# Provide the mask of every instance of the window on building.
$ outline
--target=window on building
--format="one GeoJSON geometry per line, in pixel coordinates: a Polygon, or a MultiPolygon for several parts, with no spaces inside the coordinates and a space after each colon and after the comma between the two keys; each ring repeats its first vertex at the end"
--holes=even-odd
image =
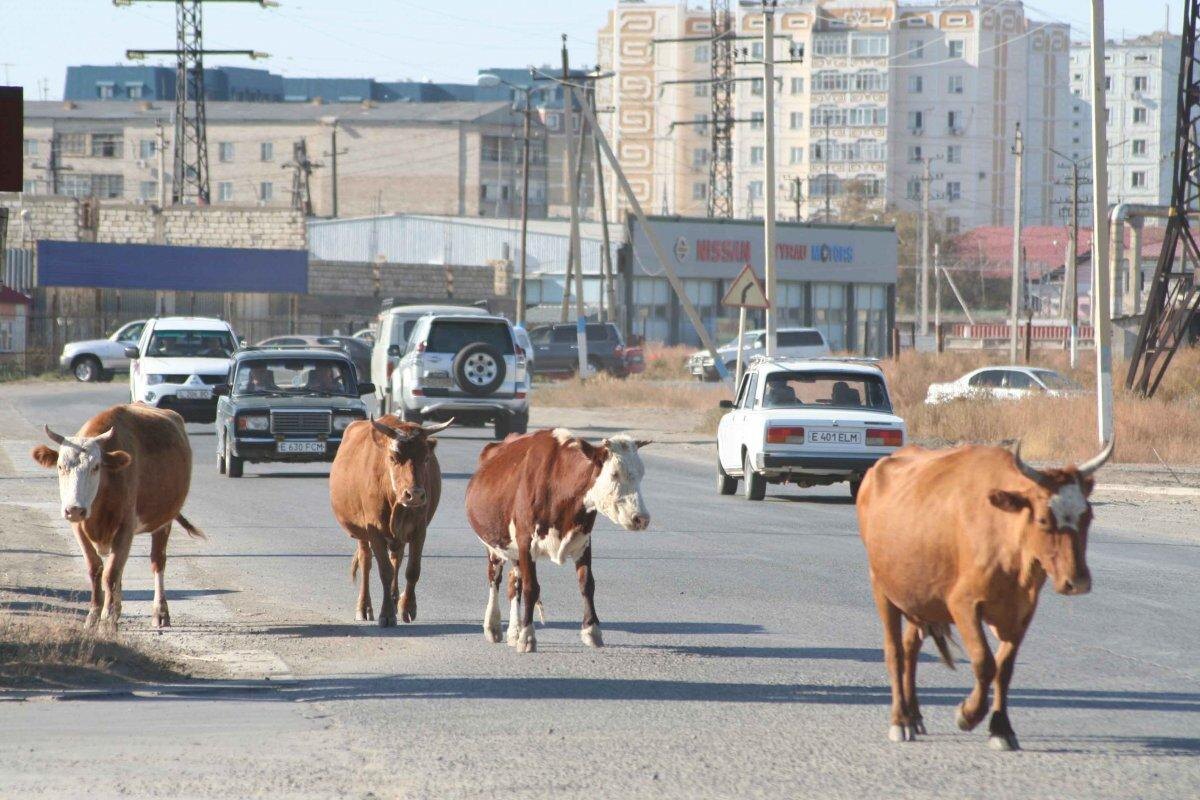
{"type": "Polygon", "coordinates": [[[1081,81],[1083,77],[1081,73],[1074,73],[1072,77],[1072,80],[1077,81],[1081,81]]]}
{"type": "Polygon", "coordinates": [[[124,179],[122,175],[113,175],[100,174],[92,176],[92,192],[96,197],[108,199],[119,198],[123,197],[124,193],[124,179]]]}
{"type": "Polygon", "coordinates": [[[755,59],[761,59],[764,57],[763,44],[760,40],[752,43],[751,50],[751,57],[755,59]]]}
{"type": "Polygon", "coordinates": [[[908,115],[908,128],[910,131],[917,132],[922,131],[924,127],[924,115],[922,111],[910,111],[908,115]]]}
{"type": "Polygon", "coordinates": [[[38,194],[38,181],[33,179],[24,179],[22,182],[22,193],[29,195],[38,194]]]}
{"type": "Polygon", "coordinates": [[[751,130],[762,130],[764,126],[763,122],[764,118],[764,112],[758,111],[753,111],[750,115],[750,124],[751,130]]]}
{"type": "Polygon", "coordinates": [[[964,85],[963,76],[959,75],[952,75],[948,77],[947,93],[952,94],[958,94],[960,95],[964,93],[964,85]]]}
{"type": "Polygon", "coordinates": [[[850,38],[851,48],[851,56],[856,57],[882,57],[888,55],[888,35],[872,33],[852,33],[850,38]]]}
{"type": "Polygon", "coordinates": [[[556,112],[552,112],[545,115],[545,124],[548,129],[552,131],[558,131],[561,127],[561,115],[556,112]]]}
{"type": "Polygon", "coordinates": [[[755,146],[750,148],[750,161],[751,165],[761,165],[764,160],[764,148],[761,146],[755,146]]]}
{"type": "Polygon", "coordinates": [[[751,92],[752,96],[763,96],[763,80],[760,78],[753,78],[750,84],[751,92]]]}
{"type": "Polygon", "coordinates": [[[694,96],[701,97],[707,97],[709,94],[709,84],[701,82],[693,85],[693,90],[694,96]]]}
{"type": "Polygon", "coordinates": [[[961,219],[956,216],[946,216],[944,222],[945,232],[949,235],[957,235],[961,230],[961,219]]]}
{"type": "Polygon", "coordinates": [[[959,145],[948,145],[946,149],[946,160],[948,164],[957,164],[961,163],[962,157],[962,147],[959,145]]]}
{"type": "Polygon", "coordinates": [[[1135,76],[1133,79],[1133,90],[1136,92],[1147,92],[1149,89],[1149,76],[1135,76]]]}
{"type": "Polygon", "coordinates": [[[910,60],[922,60],[924,56],[924,41],[920,39],[913,39],[908,42],[907,52],[910,60]]]}
{"type": "Polygon", "coordinates": [[[109,82],[99,82],[96,84],[97,96],[100,99],[112,99],[115,95],[115,87],[113,83],[109,82]]]}
{"type": "Polygon", "coordinates": [[[692,200],[707,200],[707,183],[703,182],[694,182],[692,186],[692,200]]]}
{"type": "Polygon", "coordinates": [[[156,140],[152,139],[140,139],[138,143],[138,158],[142,160],[148,160],[154,158],[156,154],[156,140]]]}
{"type": "Polygon", "coordinates": [[[945,188],[945,199],[950,202],[961,200],[961,183],[957,181],[947,181],[945,188]]]}
{"type": "Polygon", "coordinates": [[[139,198],[144,201],[152,201],[156,199],[157,195],[157,181],[139,181],[139,198]]]}
{"type": "Polygon", "coordinates": [[[910,177],[906,183],[906,197],[910,200],[920,200],[922,196],[922,182],[920,178],[914,177],[910,177]]]}
{"type": "Polygon", "coordinates": [[[849,109],[848,119],[850,126],[867,127],[885,126],[887,122],[887,108],[882,106],[865,106],[849,109]]]}
{"type": "Polygon", "coordinates": [[[919,145],[910,145],[908,148],[908,163],[918,163],[922,161],[922,147],[919,145]]]}
{"type": "Polygon", "coordinates": [[[230,142],[220,142],[218,145],[218,157],[221,162],[232,162],[234,159],[234,143],[230,142]]]}
{"type": "Polygon", "coordinates": [[[791,77],[791,94],[802,94],[804,91],[804,77],[791,77]]]}
{"type": "Polygon", "coordinates": [[[264,181],[259,183],[259,200],[263,202],[269,202],[273,200],[274,197],[273,182],[264,181]]]}
{"type": "Polygon", "coordinates": [[[795,111],[790,113],[789,118],[790,128],[793,130],[798,130],[803,128],[803,112],[795,111]]]}
{"type": "Polygon", "coordinates": [[[752,199],[761,199],[763,196],[763,181],[751,181],[748,185],[748,196],[752,199]]]}
{"type": "Polygon", "coordinates": [[[860,175],[854,179],[855,188],[858,194],[863,197],[870,198],[877,198],[881,196],[883,182],[881,178],[875,175],[860,175]]]}
{"type": "Polygon", "coordinates": [[[1105,107],[1105,122],[1106,126],[1111,126],[1111,107],[1105,107]]]}
{"type": "Polygon", "coordinates": [[[91,136],[91,153],[92,157],[115,158],[123,157],[123,136],[119,133],[98,133],[91,136]]]}
{"type": "Polygon", "coordinates": [[[231,202],[234,197],[234,184],[230,181],[223,181],[217,183],[217,200],[220,202],[231,202]]]}
{"type": "Polygon", "coordinates": [[[1143,139],[1134,139],[1131,143],[1132,155],[1137,156],[1145,156],[1147,153],[1147,141],[1143,139]]]}
{"type": "Polygon", "coordinates": [[[961,112],[954,110],[947,111],[947,128],[952,132],[960,131],[961,127],[962,117],[961,112]]]}
{"type": "Polygon", "coordinates": [[[494,136],[483,136],[481,139],[481,160],[487,162],[497,162],[501,161],[502,155],[502,145],[500,137],[494,136]]]}
{"type": "Polygon", "coordinates": [[[27,138],[23,140],[23,156],[36,156],[38,152],[38,143],[36,139],[31,139],[27,138]]]}
{"type": "Polygon", "coordinates": [[[908,88],[908,92],[911,94],[919,94],[923,92],[923,77],[919,75],[910,75],[907,82],[908,88]]]}
{"type": "Polygon", "coordinates": [[[886,92],[888,86],[886,73],[876,70],[863,70],[854,74],[852,81],[852,85],[855,91],[866,92],[886,92]]]}
{"type": "Polygon", "coordinates": [[[1104,82],[1105,91],[1111,91],[1112,87],[1112,75],[1106,75],[1104,82]]]}
{"type": "Polygon", "coordinates": [[[838,126],[842,126],[846,125],[848,116],[847,109],[841,107],[831,106],[822,106],[813,111],[811,123],[812,127],[838,126]]]}
{"type": "Polygon", "coordinates": [[[262,142],[260,145],[260,161],[266,162],[270,162],[274,160],[273,151],[273,142],[262,142]]]}
{"type": "Polygon", "coordinates": [[[695,63],[708,63],[711,59],[711,52],[709,44],[701,44],[694,47],[693,59],[695,63]]]}
{"type": "Polygon", "coordinates": [[[1133,110],[1133,122],[1136,124],[1145,124],[1148,119],[1148,113],[1146,107],[1139,107],[1135,106],[1133,110]]]}
{"type": "Polygon", "coordinates": [[[83,133],[65,133],[58,136],[58,147],[61,155],[76,156],[81,156],[86,154],[87,150],[87,135],[83,133]]]}
{"type": "Polygon", "coordinates": [[[840,194],[842,190],[842,185],[841,180],[838,176],[831,174],[823,174],[812,177],[810,181],[810,191],[809,195],[810,199],[823,198],[827,196],[836,196],[840,194]]]}
{"type": "Polygon", "coordinates": [[[856,147],[859,160],[877,162],[887,160],[887,152],[886,143],[871,139],[858,140],[856,147]]]}
{"type": "Polygon", "coordinates": [[[1145,171],[1131,171],[1131,188],[1145,188],[1147,184],[1145,171]]]}
{"type": "Polygon", "coordinates": [[[91,175],[70,172],[60,175],[58,189],[59,193],[67,196],[76,197],[86,197],[92,195],[92,184],[91,175]]]}
{"type": "Polygon", "coordinates": [[[832,91],[841,92],[847,91],[849,87],[849,77],[847,74],[829,70],[823,70],[814,74],[813,79],[813,92],[828,92],[832,91]]]}
{"type": "Polygon", "coordinates": [[[694,128],[699,135],[706,135],[708,118],[706,114],[696,114],[694,118],[694,128]]]}
{"type": "Polygon", "coordinates": [[[700,168],[706,166],[709,160],[709,150],[706,148],[697,148],[693,150],[693,167],[700,168]]]}
{"type": "Polygon", "coordinates": [[[799,164],[803,163],[804,157],[804,147],[790,147],[789,162],[792,164],[799,164]]]}
{"type": "Polygon", "coordinates": [[[845,56],[848,52],[848,41],[845,33],[832,33],[830,34],[819,34],[814,37],[813,51],[815,56],[845,56]]]}
{"type": "Polygon", "coordinates": [[[956,59],[963,58],[965,43],[963,39],[950,39],[948,42],[948,52],[949,58],[956,59]]]}
{"type": "Polygon", "coordinates": [[[140,83],[125,83],[125,92],[127,97],[132,100],[141,99],[144,94],[144,86],[140,83]]]}

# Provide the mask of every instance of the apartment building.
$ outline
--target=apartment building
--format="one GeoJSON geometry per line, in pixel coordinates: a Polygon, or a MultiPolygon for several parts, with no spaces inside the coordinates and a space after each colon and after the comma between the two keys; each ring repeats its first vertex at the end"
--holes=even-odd
{"type": "MultiPolygon", "coordinates": [[[[1164,31],[1105,43],[1105,103],[1108,115],[1107,138],[1109,143],[1108,174],[1110,201],[1162,205],[1170,202],[1178,95],[1178,74],[1182,42],[1181,37],[1164,31]]],[[[1090,66],[1091,50],[1089,42],[1073,42],[1070,51],[1071,123],[1070,151],[1073,157],[1085,157],[1091,153],[1091,113],[1093,95],[1090,66]]]]}
{"type": "MultiPolygon", "coordinates": [[[[1017,0],[901,4],[892,0],[783,0],[775,15],[777,75],[775,99],[777,184],[774,188],[780,219],[825,220],[835,220],[854,192],[856,202],[914,210],[920,207],[925,159],[931,162],[930,206],[949,231],[1012,222],[1014,188],[1012,146],[1018,122],[1025,140],[1025,219],[1031,223],[1049,222],[1053,214],[1055,160],[1050,148],[1063,150],[1071,140],[1068,81],[1069,26],[1029,19],[1017,0]]],[[[641,201],[656,211],[695,216],[707,211],[710,108],[708,78],[711,68],[711,21],[707,10],[680,3],[619,2],[598,34],[598,64],[616,75],[601,91],[601,101],[614,108],[607,127],[641,201]]],[[[733,11],[738,48],[733,119],[734,212],[739,217],[761,216],[765,191],[762,68],[762,4],[744,2],[733,11]]]]}
{"type": "MultiPolygon", "coordinates": [[[[332,212],[332,133],[337,129],[339,215],[348,216],[397,211],[489,217],[513,217],[520,213],[522,116],[506,101],[482,103],[299,103],[211,102],[207,106],[211,204],[291,206],[294,146],[304,140],[309,160],[321,165],[311,173],[310,190],[315,213],[320,217],[332,212]]],[[[157,203],[159,183],[156,124],[163,123],[168,141],[165,155],[167,190],[169,196],[173,102],[109,101],[26,102],[24,154],[25,192],[157,203]]],[[[532,141],[529,191],[531,216],[547,215],[546,131],[537,119],[537,137],[532,141]]]]}

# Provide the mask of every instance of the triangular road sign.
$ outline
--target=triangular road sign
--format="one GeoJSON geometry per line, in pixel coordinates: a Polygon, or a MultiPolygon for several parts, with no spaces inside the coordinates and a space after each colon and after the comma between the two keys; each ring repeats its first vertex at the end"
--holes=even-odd
{"type": "Polygon", "coordinates": [[[724,306],[763,309],[769,308],[769,304],[762,285],[748,263],[729,287],[722,300],[724,306]]]}

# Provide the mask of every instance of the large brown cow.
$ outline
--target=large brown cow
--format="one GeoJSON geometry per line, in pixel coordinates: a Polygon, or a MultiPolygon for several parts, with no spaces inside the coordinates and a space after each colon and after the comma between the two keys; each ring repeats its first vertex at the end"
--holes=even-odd
{"type": "Polygon", "coordinates": [[[347,428],[330,472],[330,500],[337,521],[358,544],[352,563],[352,577],[362,568],[356,620],[374,620],[369,583],[372,550],[378,564],[384,599],[377,623],[382,627],[395,626],[398,607],[405,623],[417,619],[415,588],[420,576],[422,552],[428,525],[437,510],[441,489],[441,474],[432,435],[448,427],[452,421],[425,427],[388,415],[376,420],[354,422],[347,428]],[[405,592],[399,594],[399,567],[408,546],[405,592]]]}
{"type": "Polygon", "coordinates": [[[597,511],[627,530],[644,530],[650,522],[639,487],[645,470],[637,450],[648,443],[622,435],[606,439],[597,447],[561,428],[512,437],[484,448],[477,471],[467,487],[467,517],[488,552],[488,599],[483,622],[485,637],[492,642],[500,642],[499,588],[505,561],[512,562],[508,587],[510,612],[507,642],[523,653],[537,650],[532,617],[540,595],[535,562],[544,555],[556,564],[574,561],[585,606],[580,638],[594,648],[603,644],[594,604],[591,535],[597,511]]]}
{"type": "Polygon", "coordinates": [[[1000,750],[1019,749],[1007,712],[1007,694],[1018,650],[1035,611],[1041,589],[1048,576],[1060,594],[1073,595],[1088,593],[1092,581],[1086,562],[1086,543],[1093,512],[1088,500],[1094,486],[1093,475],[1112,455],[1112,441],[1097,456],[1078,466],[1038,470],[1022,462],[1018,447],[1011,452],[1000,447],[966,446],[934,452],[910,445],[881,460],[866,474],[856,501],[861,533],[867,552],[872,589],[884,629],[884,649],[892,686],[890,740],[909,741],[925,731],[916,691],[916,665],[924,636],[933,637],[945,664],[953,668],[947,645],[950,624],[956,625],[975,674],[975,688],[958,708],[957,723],[961,730],[971,730],[985,717],[990,683],[995,682],[989,745],[1000,750]],[[1001,644],[994,658],[981,626],[986,622],[1001,644]],[[909,621],[902,637],[901,616],[909,621]]]}
{"type": "Polygon", "coordinates": [[[71,523],[84,557],[93,590],[86,624],[89,628],[99,621],[114,632],[121,614],[123,572],[135,534],[152,533],[151,566],[155,583],[153,622],[158,628],[171,625],[164,587],[166,550],[172,522],[177,520],[191,536],[204,537],[180,512],[189,491],[192,455],[182,417],[175,412],[136,404],[114,406],[90,418],[74,436],[62,436],[45,427],[46,435],[59,447],[58,452],[42,444],[32,449],[32,458],[44,467],[58,469],[62,516],[71,523]]]}

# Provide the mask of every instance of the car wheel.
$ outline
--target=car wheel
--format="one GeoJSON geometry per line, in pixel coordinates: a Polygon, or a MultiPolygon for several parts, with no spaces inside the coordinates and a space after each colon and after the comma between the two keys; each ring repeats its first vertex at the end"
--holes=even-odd
{"type": "Polygon", "coordinates": [[[494,439],[498,441],[505,439],[512,430],[512,419],[506,414],[499,414],[494,421],[494,439]]]}
{"type": "Polygon", "coordinates": [[[862,481],[860,476],[849,481],[849,489],[852,500],[856,501],[861,487],[862,481]]]}
{"type": "Polygon", "coordinates": [[[76,359],[72,365],[72,373],[78,382],[96,382],[100,380],[102,369],[98,360],[93,356],[83,356],[76,359]]]}
{"type": "Polygon", "coordinates": [[[603,373],[607,372],[602,362],[597,358],[593,357],[589,357],[587,361],[590,376],[593,377],[598,376],[603,373]]]}
{"type": "Polygon", "coordinates": [[[743,490],[744,496],[747,500],[756,501],[764,500],[766,488],[766,482],[765,477],[754,472],[752,466],[749,453],[745,453],[743,461],[743,474],[744,486],[743,490]]]}
{"type": "Polygon", "coordinates": [[[102,370],[99,377],[99,381],[104,383],[108,383],[113,381],[115,375],[113,371],[109,370],[102,370]]]}
{"type": "Polygon", "coordinates": [[[217,454],[218,473],[221,475],[226,475],[226,460],[225,455],[224,446],[223,443],[217,454]]]}
{"type": "Polygon", "coordinates": [[[731,476],[726,473],[720,462],[720,458],[718,453],[717,464],[717,487],[720,495],[733,495],[736,491],[738,481],[736,477],[731,476]]]}
{"type": "Polygon", "coordinates": [[[243,460],[239,457],[233,454],[227,441],[225,451],[226,475],[231,478],[241,478],[243,475],[243,460]]]}
{"type": "Polygon", "coordinates": [[[523,413],[516,414],[512,417],[510,429],[512,433],[523,434],[527,433],[529,417],[528,411],[523,413]]]}
{"type": "Polygon", "coordinates": [[[483,396],[493,394],[502,384],[506,374],[506,365],[503,356],[498,349],[485,342],[474,342],[463,347],[454,359],[453,373],[459,387],[470,395],[483,396]]]}

